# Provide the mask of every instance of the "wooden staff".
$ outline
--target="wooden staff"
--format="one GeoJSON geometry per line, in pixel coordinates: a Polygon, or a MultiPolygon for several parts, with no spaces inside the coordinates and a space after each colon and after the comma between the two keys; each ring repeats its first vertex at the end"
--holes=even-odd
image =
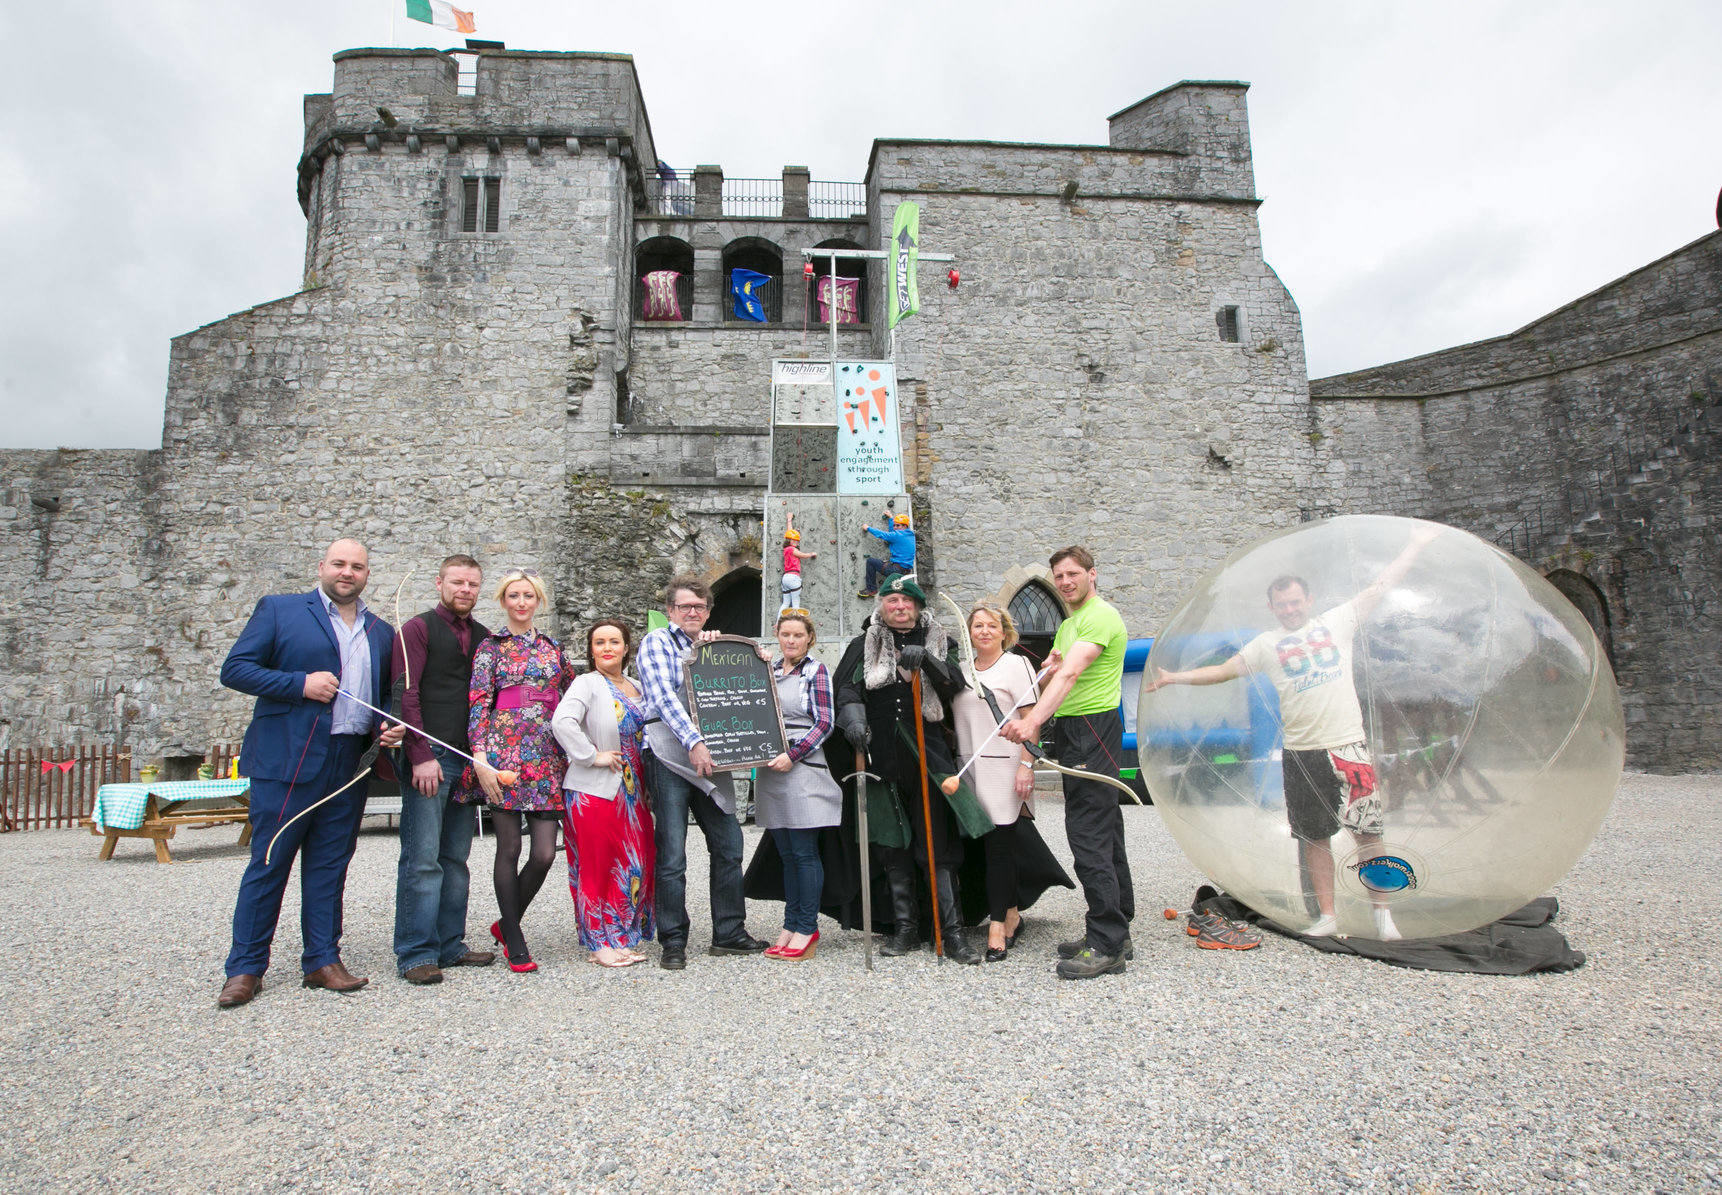
{"type": "Polygon", "coordinates": [[[942,942],[935,860],[924,723],[922,712],[922,687],[921,674],[918,669],[911,674],[911,686],[915,712],[916,745],[918,753],[925,832],[933,915],[932,920],[935,955],[943,962],[942,942]]]}

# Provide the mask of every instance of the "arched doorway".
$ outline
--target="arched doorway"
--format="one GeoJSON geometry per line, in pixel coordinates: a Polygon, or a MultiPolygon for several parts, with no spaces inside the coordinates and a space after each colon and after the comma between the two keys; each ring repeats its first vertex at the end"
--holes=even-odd
{"type": "Polygon", "coordinates": [[[1021,650],[1030,657],[1038,670],[1051,648],[1054,636],[1065,617],[1063,605],[1056,593],[1038,580],[1031,580],[1020,588],[1008,603],[1008,610],[1018,632],[1021,650]]]}
{"type": "Polygon", "coordinates": [[[1565,569],[1551,572],[1546,579],[1578,609],[1592,628],[1602,645],[1606,656],[1612,666],[1614,661],[1611,623],[1607,600],[1597,586],[1581,574],[1565,569]]]}
{"type": "Polygon", "coordinates": [[[712,583],[712,610],[705,629],[757,638],[761,635],[762,582],[760,568],[742,565],[712,583]]]}

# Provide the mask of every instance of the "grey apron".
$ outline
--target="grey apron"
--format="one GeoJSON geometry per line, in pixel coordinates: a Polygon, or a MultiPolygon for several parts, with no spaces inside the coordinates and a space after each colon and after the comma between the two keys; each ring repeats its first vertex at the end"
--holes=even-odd
{"type": "MultiPolygon", "coordinates": [[[[760,765],[755,772],[755,822],[763,828],[803,829],[836,826],[841,822],[842,789],[826,767],[823,749],[817,748],[784,774],[760,765]]],[[[784,728],[790,741],[797,741],[811,729],[814,723],[800,668],[775,680],[784,728]]]]}
{"type": "MultiPolygon", "coordinates": [[[[714,801],[727,815],[735,816],[736,802],[732,775],[727,772],[715,772],[708,778],[699,776],[694,770],[688,754],[670,727],[660,720],[649,723],[645,729],[646,745],[656,759],[669,770],[712,797],[714,801]]],[[[679,698],[685,712],[687,708],[685,692],[679,698]]]]}

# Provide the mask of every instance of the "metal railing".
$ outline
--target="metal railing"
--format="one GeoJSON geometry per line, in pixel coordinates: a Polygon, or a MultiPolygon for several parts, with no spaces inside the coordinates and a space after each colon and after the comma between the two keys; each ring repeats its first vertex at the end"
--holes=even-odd
{"type": "Polygon", "coordinates": [[[736,179],[724,178],[722,185],[722,214],[726,217],[781,217],[783,204],[782,179],[736,179]]]}
{"type": "Polygon", "coordinates": [[[816,218],[846,218],[865,215],[867,208],[866,185],[857,182],[813,181],[809,183],[808,201],[809,215],[816,218]]]}
{"type": "Polygon", "coordinates": [[[695,209],[695,187],[692,170],[661,169],[646,179],[646,189],[647,210],[654,214],[665,215],[692,216],[695,209]]]}

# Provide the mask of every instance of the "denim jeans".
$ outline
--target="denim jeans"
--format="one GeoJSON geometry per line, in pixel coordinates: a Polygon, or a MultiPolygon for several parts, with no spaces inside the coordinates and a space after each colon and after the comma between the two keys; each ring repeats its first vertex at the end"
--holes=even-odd
{"type": "Polygon", "coordinates": [[[710,858],[710,898],[712,913],[712,939],[714,943],[737,942],[746,936],[742,862],[744,840],[737,818],[723,811],[713,798],[673,772],[648,753],[648,785],[654,818],[657,859],[655,906],[659,941],[665,945],[685,947],[690,927],[686,904],[686,840],[690,808],[705,838],[710,858]]]}
{"type": "Polygon", "coordinates": [[[824,875],[819,849],[820,830],[816,828],[797,829],[775,828],[770,831],[782,860],[785,899],[784,928],[792,933],[812,934],[818,931],[818,915],[824,875]]]}
{"type": "Polygon", "coordinates": [[[443,774],[436,796],[425,797],[411,783],[410,774],[403,780],[394,946],[400,973],[423,964],[450,965],[468,951],[464,940],[469,890],[468,858],[476,824],[475,808],[449,802],[450,789],[466,762],[437,745],[431,745],[443,774]]]}
{"type": "Polygon", "coordinates": [[[910,567],[868,556],[865,560],[865,588],[869,591],[876,591],[880,583],[887,577],[911,571],[910,567]]]}

